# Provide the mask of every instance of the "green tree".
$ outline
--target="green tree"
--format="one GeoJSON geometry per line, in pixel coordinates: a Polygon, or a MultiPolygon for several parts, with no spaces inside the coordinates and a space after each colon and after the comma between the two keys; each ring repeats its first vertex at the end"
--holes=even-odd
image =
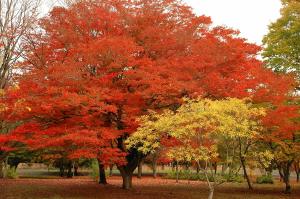
{"type": "Polygon", "coordinates": [[[281,10],[281,16],[276,22],[272,23],[269,27],[269,33],[264,37],[263,42],[265,48],[262,55],[268,67],[272,69],[277,72],[286,72],[296,71],[299,80],[300,76],[300,0],[282,0],[283,6],[281,10]]]}

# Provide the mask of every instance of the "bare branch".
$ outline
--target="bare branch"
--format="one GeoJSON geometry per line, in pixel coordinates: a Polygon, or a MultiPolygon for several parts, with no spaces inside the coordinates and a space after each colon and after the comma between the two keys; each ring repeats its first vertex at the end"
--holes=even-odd
{"type": "Polygon", "coordinates": [[[23,47],[22,42],[24,38],[30,29],[34,27],[37,21],[38,17],[38,8],[40,4],[40,0],[1,0],[0,3],[0,89],[5,88],[13,73],[13,68],[16,63],[19,59],[23,51],[23,47]]]}

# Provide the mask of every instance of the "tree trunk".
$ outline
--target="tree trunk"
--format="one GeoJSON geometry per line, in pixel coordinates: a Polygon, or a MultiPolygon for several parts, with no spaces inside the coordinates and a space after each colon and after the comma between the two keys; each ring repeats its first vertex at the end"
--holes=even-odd
{"type": "Polygon", "coordinates": [[[289,180],[289,178],[286,182],[285,180],[286,187],[284,193],[286,194],[290,194],[291,192],[291,186],[289,180]]]}
{"type": "Polygon", "coordinates": [[[122,175],[123,181],[122,187],[123,189],[127,189],[127,190],[132,188],[132,174],[124,174],[126,175],[122,175]]]}
{"type": "Polygon", "coordinates": [[[208,199],[213,199],[214,192],[214,188],[210,188],[209,190],[209,194],[208,199]]]}
{"type": "Polygon", "coordinates": [[[250,190],[253,190],[253,187],[252,187],[250,179],[247,173],[245,162],[245,161],[244,157],[240,157],[241,162],[244,174],[244,178],[245,177],[247,181],[248,187],[250,190]]]}
{"type": "Polygon", "coordinates": [[[112,176],[113,174],[113,164],[109,166],[109,176],[112,176]]]}
{"type": "Polygon", "coordinates": [[[122,187],[122,188],[127,190],[132,188],[132,180],[133,170],[129,170],[128,167],[124,166],[118,166],[118,168],[121,174],[123,182],[122,187]]]}
{"type": "Polygon", "coordinates": [[[71,160],[68,164],[68,168],[67,175],[68,178],[72,178],[72,163],[71,160]]]}
{"type": "Polygon", "coordinates": [[[172,171],[176,170],[175,169],[176,163],[174,162],[171,163],[172,171]]]}
{"type": "Polygon", "coordinates": [[[157,162],[155,159],[153,162],[152,168],[153,166],[153,178],[156,178],[157,176],[157,162]]]}
{"type": "Polygon", "coordinates": [[[62,160],[59,164],[60,173],[59,173],[62,178],[64,175],[64,166],[62,160]]]}
{"type": "Polygon", "coordinates": [[[139,161],[138,167],[138,171],[137,178],[141,179],[142,175],[142,171],[143,161],[142,159],[141,161],[139,161]]]}
{"type": "Polygon", "coordinates": [[[300,176],[300,171],[299,164],[300,164],[299,160],[297,161],[295,161],[294,164],[294,169],[296,173],[296,179],[298,183],[299,181],[299,176],[300,178],[299,174],[300,176]]]}
{"type": "MultiPolygon", "coordinates": [[[[144,155],[137,150],[138,149],[133,148],[129,150],[126,147],[125,143],[124,143],[127,137],[128,136],[122,136],[117,139],[117,146],[121,151],[126,152],[127,152],[126,161],[127,161],[126,165],[117,166],[121,174],[123,181],[123,186],[122,184],[123,189],[128,189],[132,188],[132,177],[134,170],[138,167],[138,163],[144,158],[144,155]]],[[[124,129],[122,121],[122,107],[119,107],[119,108],[117,112],[117,126],[119,130],[124,129]]]]}
{"type": "Polygon", "coordinates": [[[3,178],[4,178],[4,174],[3,167],[4,165],[2,160],[0,158],[0,179],[3,178]]]}
{"type": "Polygon", "coordinates": [[[99,172],[99,184],[105,184],[103,185],[107,184],[105,172],[105,168],[103,164],[102,165],[101,161],[98,160],[99,172]]]}
{"type": "Polygon", "coordinates": [[[215,174],[217,174],[217,163],[215,163],[217,162],[213,163],[213,166],[215,174]]]}
{"type": "Polygon", "coordinates": [[[279,166],[278,170],[280,178],[280,182],[282,182],[283,178],[283,173],[280,167],[279,166]]]}
{"type": "Polygon", "coordinates": [[[222,164],[221,174],[224,175],[227,168],[225,164],[222,164]]]}
{"type": "Polygon", "coordinates": [[[75,163],[74,168],[74,175],[77,176],[79,175],[78,170],[79,167],[77,163],[75,163]]]}
{"type": "Polygon", "coordinates": [[[188,171],[189,169],[189,164],[187,162],[185,165],[185,170],[188,171]]]}
{"type": "Polygon", "coordinates": [[[178,166],[178,162],[176,162],[176,183],[178,183],[179,177],[178,166]]]}
{"type": "MultiPolygon", "coordinates": [[[[139,156],[141,155],[137,155],[133,157],[127,156],[127,163],[126,165],[118,166],[117,167],[119,170],[121,174],[123,181],[122,189],[131,189],[132,187],[132,181],[133,171],[137,168],[138,164],[139,160],[140,162],[139,156]]],[[[131,154],[129,155],[134,155],[132,154],[131,154]]]]}
{"type": "Polygon", "coordinates": [[[283,180],[286,185],[285,191],[283,191],[287,194],[290,194],[291,192],[290,177],[290,170],[292,163],[292,161],[288,161],[285,166],[285,168],[283,168],[283,180]]]}

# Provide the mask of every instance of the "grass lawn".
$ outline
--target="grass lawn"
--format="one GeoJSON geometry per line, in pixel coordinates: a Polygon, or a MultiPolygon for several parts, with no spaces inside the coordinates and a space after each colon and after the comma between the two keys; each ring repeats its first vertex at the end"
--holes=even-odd
{"type": "MultiPolygon", "coordinates": [[[[205,182],[195,182],[181,181],[177,183],[173,180],[159,178],[155,179],[151,177],[145,177],[141,179],[133,178],[133,184],[134,188],[131,190],[122,190],[120,187],[122,182],[121,177],[117,176],[112,177],[108,178],[109,185],[99,185],[87,177],[80,177],[73,179],[28,179],[0,180],[0,199],[40,199],[44,198],[57,199],[92,199],[96,198],[103,199],[123,199],[127,198],[134,199],[165,199],[169,198],[188,199],[203,199],[207,198],[208,192],[205,182]]],[[[246,184],[230,183],[225,184],[218,187],[215,192],[215,199],[300,199],[300,184],[293,183],[293,193],[289,195],[282,194],[283,184],[279,182],[273,185],[262,185],[254,184],[255,190],[251,192],[247,190],[246,184]]]]}

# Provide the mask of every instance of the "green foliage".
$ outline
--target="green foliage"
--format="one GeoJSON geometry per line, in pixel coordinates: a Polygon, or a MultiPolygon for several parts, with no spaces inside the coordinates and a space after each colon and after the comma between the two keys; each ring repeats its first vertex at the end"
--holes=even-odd
{"type": "MultiPolygon", "coordinates": [[[[239,175],[218,174],[215,175],[208,173],[208,178],[210,182],[214,182],[216,178],[217,182],[231,182],[240,183],[244,182],[244,180],[243,176],[239,175]]],[[[178,179],[182,180],[201,181],[207,181],[205,174],[201,172],[199,173],[198,174],[189,170],[181,170],[179,171],[178,172],[178,179]]],[[[177,177],[176,171],[170,171],[165,175],[164,174],[163,178],[172,179],[176,179],[177,177]]]]}
{"type": "Polygon", "coordinates": [[[274,183],[272,175],[268,174],[270,175],[264,175],[257,177],[256,182],[256,183],[261,184],[273,184],[274,183]]]}
{"type": "Polygon", "coordinates": [[[281,17],[274,23],[269,26],[269,33],[264,37],[263,42],[265,46],[263,56],[267,64],[267,66],[279,72],[285,72],[296,71],[300,75],[300,41],[299,37],[300,31],[300,1],[294,0],[283,0],[283,7],[281,11],[281,17]]]}
{"type": "Polygon", "coordinates": [[[91,171],[90,175],[93,180],[97,181],[99,176],[99,171],[98,162],[95,160],[94,160],[91,162],[90,169],[91,167],[91,171]]]}
{"type": "MultiPolygon", "coordinates": [[[[189,170],[181,170],[179,171],[178,172],[178,179],[185,180],[193,180],[206,181],[206,176],[202,173],[196,174],[198,173],[192,172],[189,170]]],[[[171,179],[175,179],[177,178],[177,174],[176,171],[170,171],[164,176],[163,176],[164,178],[171,179]]],[[[213,182],[214,180],[214,179],[212,175],[208,175],[210,181],[213,182]]]]}
{"type": "Polygon", "coordinates": [[[5,170],[5,174],[6,178],[12,179],[16,179],[18,176],[17,172],[15,167],[7,167],[5,170]]]}
{"type": "Polygon", "coordinates": [[[237,175],[231,174],[226,174],[223,176],[226,180],[226,182],[231,182],[240,183],[244,182],[244,177],[242,175],[238,175],[237,173],[237,175]]]}

